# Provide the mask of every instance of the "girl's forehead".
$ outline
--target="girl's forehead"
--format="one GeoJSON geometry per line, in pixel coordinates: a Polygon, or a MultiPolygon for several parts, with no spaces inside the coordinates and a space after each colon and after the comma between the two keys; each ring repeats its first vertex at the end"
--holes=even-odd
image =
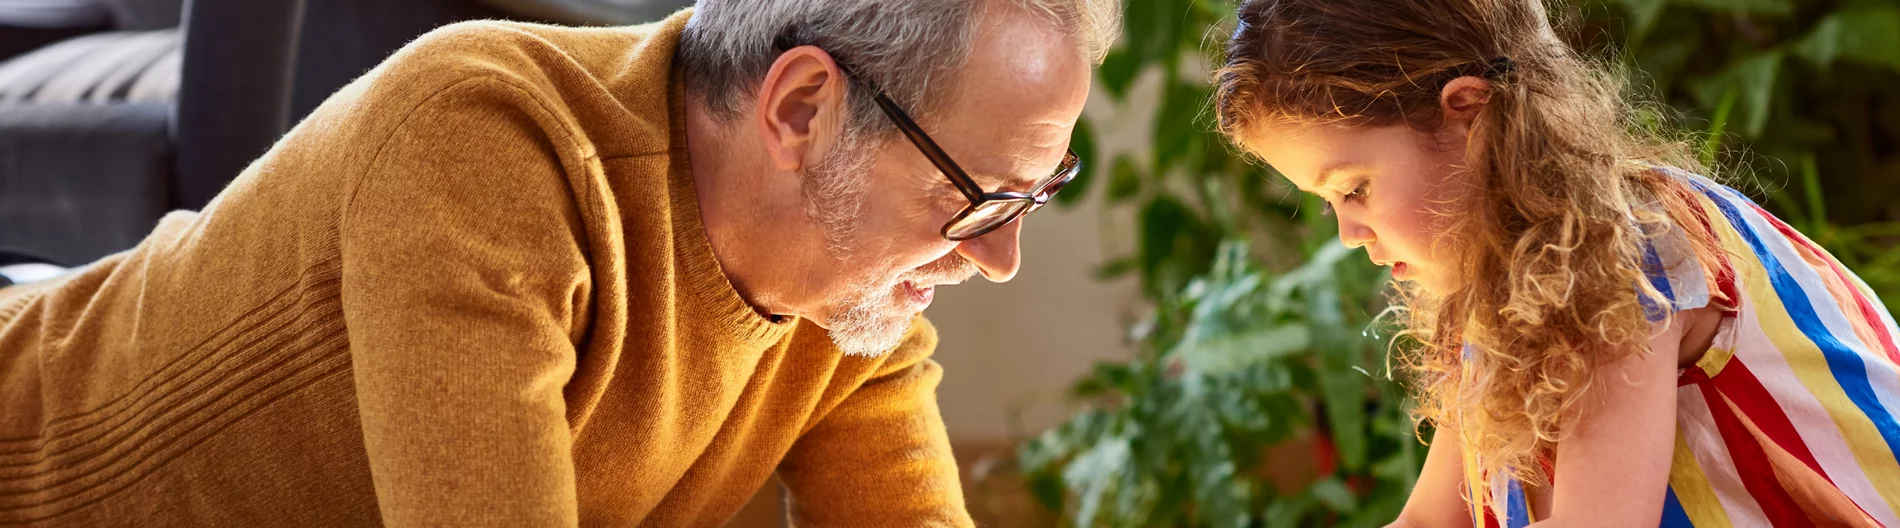
{"type": "Polygon", "coordinates": [[[1290,178],[1297,184],[1309,190],[1323,185],[1320,175],[1369,163],[1406,146],[1404,142],[1416,140],[1401,130],[1389,130],[1385,127],[1353,126],[1321,124],[1286,124],[1275,126],[1260,126],[1246,135],[1245,146],[1247,150],[1290,178]]]}

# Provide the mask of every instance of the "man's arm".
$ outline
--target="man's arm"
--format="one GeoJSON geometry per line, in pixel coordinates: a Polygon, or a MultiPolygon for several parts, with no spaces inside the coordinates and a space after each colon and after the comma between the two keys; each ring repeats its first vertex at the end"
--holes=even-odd
{"type": "Polygon", "coordinates": [[[936,344],[935,330],[923,318],[917,318],[904,344],[896,348],[872,377],[799,438],[778,469],[789,491],[792,523],[800,528],[842,526],[865,527],[973,526],[963,501],[958,472],[936,402],[936,388],[942,376],[941,368],[928,358],[936,344]]]}
{"type": "Polygon", "coordinates": [[[574,372],[576,355],[571,339],[575,296],[587,288],[587,267],[579,245],[581,222],[565,168],[579,165],[557,123],[529,93],[500,80],[474,78],[443,87],[410,111],[351,190],[340,227],[343,304],[367,455],[384,524],[392,526],[576,526],[577,520],[575,481],[562,389],[574,372]]]}

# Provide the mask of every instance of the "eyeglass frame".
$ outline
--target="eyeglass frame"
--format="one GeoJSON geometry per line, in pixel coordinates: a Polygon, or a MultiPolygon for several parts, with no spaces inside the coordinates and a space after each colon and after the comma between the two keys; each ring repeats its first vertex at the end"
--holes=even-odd
{"type": "MultiPolygon", "coordinates": [[[[959,242],[981,237],[1018,221],[1046,205],[1051,198],[1080,174],[1083,163],[1073,148],[1066,149],[1064,157],[1053,173],[1032,185],[1028,192],[1007,191],[987,192],[938,145],[903,109],[872,81],[858,74],[842,60],[833,55],[833,61],[845,75],[872,90],[874,100],[881,110],[919,151],[935,166],[970,203],[949,220],[940,230],[940,235],[947,240],[959,242]],[[987,204],[994,202],[1029,202],[1029,206],[980,231],[962,236],[952,236],[951,229],[987,204]]],[[[787,51],[796,46],[780,43],[780,51],[787,51]]]]}

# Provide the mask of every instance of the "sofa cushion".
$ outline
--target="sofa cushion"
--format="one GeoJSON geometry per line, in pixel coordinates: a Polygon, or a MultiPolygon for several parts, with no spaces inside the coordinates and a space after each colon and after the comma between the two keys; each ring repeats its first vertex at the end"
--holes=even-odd
{"type": "Polygon", "coordinates": [[[173,100],[178,86],[180,51],[178,29],[147,31],[119,31],[93,34],[65,40],[19,56],[0,64],[0,103],[167,103],[173,100]]]}
{"type": "Polygon", "coordinates": [[[0,26],[32,28],[57,28],[90,27],[104,25],[111,20],[111,12],[102,0],[7,0],[0,3],[0,26]]]}

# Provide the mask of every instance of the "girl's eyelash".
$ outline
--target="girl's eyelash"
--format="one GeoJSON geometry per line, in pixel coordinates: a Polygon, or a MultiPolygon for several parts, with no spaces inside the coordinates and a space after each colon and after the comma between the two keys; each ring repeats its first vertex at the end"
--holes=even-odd
{"type": "MultiPolygon", "coordinates": [[[[1349,203],[1359,201],[1365,198],[1366,183],[1362,181],[1355,186],[1354,190],[1344,196],[1342,199],[1349,203]]],[[[1334,207],[1330,201],[1323,201],[1323,206],[1322,215],[1326,216],[1330,216],[1334,214],[1334,207]]]]}
{"type": "Polygon", "coordinates": [[[1364,199],[1367,185],[1364,181],[1357,183],[1352,191],[1344,196],[1343,199],[1349,202],[1351,202],[1364,199]]]}

